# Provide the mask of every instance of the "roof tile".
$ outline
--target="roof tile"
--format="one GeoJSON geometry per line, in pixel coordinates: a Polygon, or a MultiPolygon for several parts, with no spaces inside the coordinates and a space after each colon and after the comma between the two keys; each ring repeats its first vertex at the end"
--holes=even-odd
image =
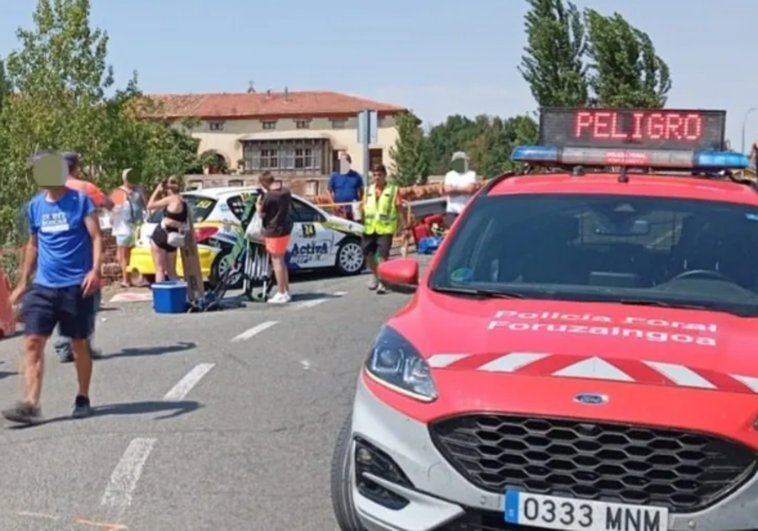
{"type": "Polygon", "coordinates": [[[403,107],[374,101],[346,94],[326,91],[289,91],[291,92],[181,94],[153,94],[146,96],[159,106],[150,114],[167,118],[213,118],[224,119],[262,117],[326,116],[355,114],[367,108],[386,113],[395,113],[405,111],[403,107]]]}

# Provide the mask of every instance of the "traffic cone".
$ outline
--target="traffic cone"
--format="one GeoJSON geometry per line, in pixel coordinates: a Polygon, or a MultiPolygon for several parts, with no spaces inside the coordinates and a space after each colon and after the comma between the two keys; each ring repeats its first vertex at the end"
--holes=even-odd
{"type": "Polygon", "coordinates": [[[16,332],[16,323],[12,306],[9,300],[11,289],[8,280],[0,268],[0,338],[13,336],[16,332]]]}

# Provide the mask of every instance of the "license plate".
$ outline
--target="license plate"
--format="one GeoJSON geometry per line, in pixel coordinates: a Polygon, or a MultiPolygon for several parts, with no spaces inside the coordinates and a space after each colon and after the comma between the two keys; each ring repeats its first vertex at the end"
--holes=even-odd
{"type": "Polygon", "coordinates": [[[505,496],[505,522],[513,524],[569,531],[668,531],[668,509],[655,507],[580,500],[569,498],[539,495],[509,490],[505,496]]]}

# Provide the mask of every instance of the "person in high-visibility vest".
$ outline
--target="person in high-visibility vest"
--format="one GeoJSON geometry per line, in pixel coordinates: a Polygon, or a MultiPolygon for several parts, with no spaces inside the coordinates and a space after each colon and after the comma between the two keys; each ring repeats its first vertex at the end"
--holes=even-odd
{"type": "Polygon", "coordinates": [[[400,212],[403,207],[403,203],[400,197],[398,185],[387,183],[387,171],[385,165],[379,165],[372,170],[371,175],[373,181],[364,197],[362,205],[362,217],[364,225],[363,250],[368,265],[372,272],[372,276],[367,288],[385,294],[386,290],[377,277],[377,271],[378,261],[388,261],[394,235],[397,231],[400,212]]]}

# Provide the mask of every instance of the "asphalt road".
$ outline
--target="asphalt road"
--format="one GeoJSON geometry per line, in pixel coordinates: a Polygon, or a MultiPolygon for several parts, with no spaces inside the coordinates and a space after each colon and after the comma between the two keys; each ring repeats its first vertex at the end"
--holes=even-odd
{"type": "MultiPolygon", "coordinates": [[[[60,364],[48,348],[42,407],[47,423],[26,429],[0,428],[0,529],[4,531],[115,530],[154,531],[241,529],[336,531],[329,498],[329,466],[336,435],[349,410],[358,373],[368,346],[382,322],[409,299],[399,294],[376,295],[366,290],[366,276],[343,278],[317,278],[293,284],[294,302],[285,308],[249,303],[246,308],[206,314],[160,316],[153,313],[149,303],[107,304],[98,324],[96,342],[106,356],[95,363],[92,396],[97,415],[85,420],[68,419],[76,388],[74,366],[60,364]]],[[[17,399],[20,337],[0,342],[0,407],[17,399]]]]}

